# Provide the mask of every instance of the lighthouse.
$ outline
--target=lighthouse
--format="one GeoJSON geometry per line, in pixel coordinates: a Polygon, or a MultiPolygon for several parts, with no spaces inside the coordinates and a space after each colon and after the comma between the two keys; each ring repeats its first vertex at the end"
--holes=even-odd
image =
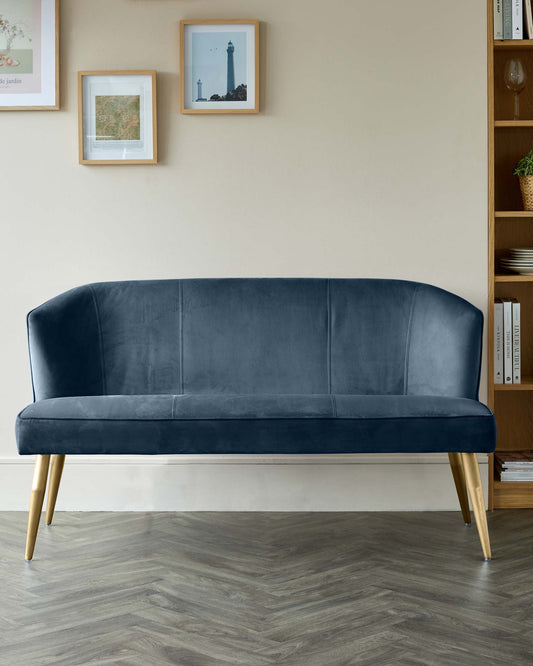
{"type": "Polygon", "coordinates": [[[234,90],[235,88],[234,60],[233,53],[234,55],[234,45],[229,40],[227,50],[227,91],[228,93],[234,90]]]}
{"type": "Polygon", "coordinates": [[[197,84],[197,89],[198,87],[197,93],[197,97],[196,101],[206,101],[206,99],[202,97],[202,83],[201,79],[198,79],[197,84]]]}

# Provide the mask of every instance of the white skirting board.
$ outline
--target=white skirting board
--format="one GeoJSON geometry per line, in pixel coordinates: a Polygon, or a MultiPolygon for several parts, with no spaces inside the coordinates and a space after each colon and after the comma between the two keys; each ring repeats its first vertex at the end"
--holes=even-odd
{"type": "MultiPolygon", "coordinates": [[[[396,454],[366,455],[295,456],[67,456],[56,510],[83,511],[385,511],[460,510],[447,454],[396,454]]],[[[31,455],[11,458],[0,458],[0,510],[28,510],[34,459],[31,455]]],[[[486,500],[487,496],[487,455],[479,455],[486,500]]]]}

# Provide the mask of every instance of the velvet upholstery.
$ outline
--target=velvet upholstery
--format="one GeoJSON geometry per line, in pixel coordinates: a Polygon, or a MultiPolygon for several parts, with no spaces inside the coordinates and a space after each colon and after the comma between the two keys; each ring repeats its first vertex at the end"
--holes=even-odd
{"type": "Polygon", "coordinates": [[[393,280],[349,279],[201,279],[104,283],[78,287],[43,304],[28,315],[28,330],[35,403],[23,410],[17,420],[17,440],[20,454],[49,453],[343,453],[350,452],[493,451],[495,447],[495,417],[478,400],[483,318],[481,312],[457,296],[425,284],[393,280]]]}
{"type": "Polygon", "coordinates": [[[465,398],[358,395],[241,395],[183,395],[111,396],[49,399],[29,405],[20,415],[17,425],[19,442],[23,443],[22,453],[97,454],[118,454],[141,453],[170,454],[321,453],[424,452],[462,451],[480,452],[493,450],[494,423],[490,410],[479,402],[465,398]]]}

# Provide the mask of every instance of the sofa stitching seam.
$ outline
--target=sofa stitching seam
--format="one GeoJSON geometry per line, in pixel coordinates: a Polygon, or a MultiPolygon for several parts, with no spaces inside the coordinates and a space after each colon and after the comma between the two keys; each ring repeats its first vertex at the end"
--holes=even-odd
{"type": "MultiPolygon", "coordinates": [[[[370,421],[389,421],[424,420],[439,420],[466,419],[478,419],[493,418],[493,414],[485,414],[483,415],[445,416],[417,416],[395,417],[366,417],[334,416],[339,420],[370,421]]],[[[330,416],[294,416],[282,417],[278,416],[276,417],[213,417],[209,418],[197,417],[181,417],[175,420],[182,421],[214,421],[218,420],[239,421],[264,421],[287,420],[326,420],[333,418],[330,416]]],[[[167,418],[135,419],[83,418],[68,418],[24,417],[19,415],[19,420],[24,421],[53,421],[106,422],[148,422],[171,421],[175,419],[167,418]]]]}
{"type": "Polygon", "coordinates": [[[337,409],[336,396],[333,394],[331,394],[331,398],[333,415],[336,419],[338,416],[337,409]]]}
{"type": "Polygon", "coordinates": [[[183,361],[183,284],[180,278],[178,287],[179,301],[179,369],[180,393],[183,394],[184,392],[184,384],[183,361]]]}
{"type": "Polygon", "coordinates": [[[32,394],[33,402],[37,401],[36,400],[35,382],[34,371],[32,360],[32,356],[30,338],[30,316],[34,310],[31,310],[26,317],[26,329],[28,352],[29,356],[30,368],[30,372],[32,388],[32,394]]]}
{"type": "Polygon", "coordinates": [[[412,323],[413,319],[416,299],[420,286],[421,285],[417,285],[413,293],[412,301],[410,310],[407,333],[406,340],[406,344],[404,366],[404,390],[403,395],[407,395],[408,387],[408,368],[410,353],[410,347],[412,327],[412,323]]]}
{"type": "Polygon", "coordinates": [[[92,297],[93,302],[95,309],[99,338],[100,360],[102,376],[102,387],[104,395],[107,395],[107,386],[105,366],[104,360],[103,341],[103,335],[102,331],[100,313],[96,294],[92,285],[89,286],[92,297]]]}
{"type": "Polygon", "coordinates": [[[327,278],[327,319],[328,323],[327,336],[327,368],[328,376],[328,393],[332,394],[331,375],[331,284],[331,280],[327,278]]]}

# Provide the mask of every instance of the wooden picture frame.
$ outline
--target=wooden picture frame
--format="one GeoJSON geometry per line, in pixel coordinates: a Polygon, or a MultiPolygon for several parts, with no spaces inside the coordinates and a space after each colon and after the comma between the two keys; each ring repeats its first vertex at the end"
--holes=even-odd
{"type": "Polygon", "coordinates": [[[184,114],[243,113],[259,113],[259,19],[219,19],[217,20],[181,20],[180,25],[180,111],[184,114]]]}
{"type": "Polygon", "coordinates": [[[2,21],[0,28],[0,110],[5,111],[36,110],[60,110],[59,75],[59,0],[13,0],[0,11],[2,21]]]}
{"type": "Polygon", "coordinates": [[[79,163],[85,165],[110,165],[157,164],[157,115],[156,70],[111,70],[109,71],[78,71],[78,115],[79,137],[79,163]]]}

